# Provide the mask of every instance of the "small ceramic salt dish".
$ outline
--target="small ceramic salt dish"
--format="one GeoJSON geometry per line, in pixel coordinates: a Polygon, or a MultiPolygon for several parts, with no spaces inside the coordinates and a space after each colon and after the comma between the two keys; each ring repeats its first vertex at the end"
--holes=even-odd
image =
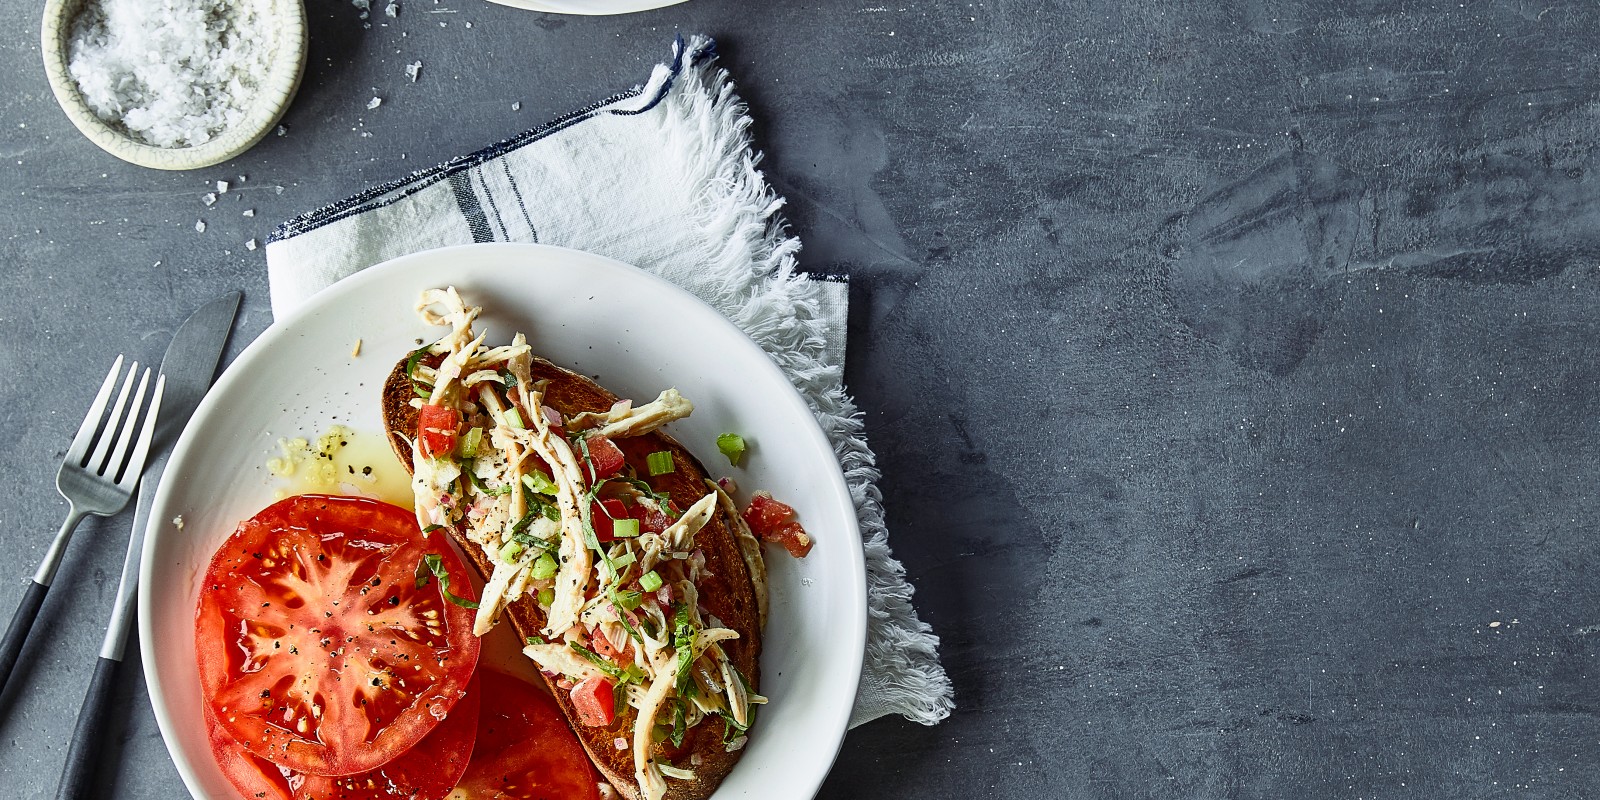
{"type": "Polygon", "coordinates": [[[148,168],[168,170],[190,170],[214,165],[230,159],[249,149],[274,129],[298,89],[305,67],[307,47],[307,25],[302,0],[258,0],[262,28],[274,34],[267,73],[259,77],[245,116],[202,144],[183,147],[162,147],[149,144],[97,116],[85,100],[82,91],[68,70],[70,44],[74,22],[90,0],[46,0],[42,24],[42,53],[48,81],[54,96],[75,127],[97,146],[120,159],[148,168]]]}

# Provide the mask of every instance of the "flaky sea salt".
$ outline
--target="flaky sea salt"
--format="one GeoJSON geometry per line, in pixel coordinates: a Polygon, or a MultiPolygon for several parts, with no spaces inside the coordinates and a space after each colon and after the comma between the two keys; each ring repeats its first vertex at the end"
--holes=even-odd
{"type": "Polygon", "coordinates": [[[244,244],[247,250],[253,251],[257,249],[257,239],[250,239],[244,244]]]}
{"type": "Polygon", "coordinates": [[[366,108],[370,110],[376,109],[380,106],[382,102],[381,98],[374,96],[367,104],[366,108]]]}
{"type": "Polygon", "coordinates": [[[220,180],[215,183],[216,192],[219,194],[224,194],[229,190],[230,186],[229,182],[220,180]]]}
{"type": "Polygon", "coordinates": [[[202,196],[202,202],[207,206],[213,206],[217,201],[217,194],[208,192],[202,196]]]}
{"type": "Polygon", "coordinates": [[[255,97],[259,80],[268,73],[276,37],[253,0],[89,0],[72,24],[68,51],[69,71],[92,111],[102,120],[153,146],[175,148],[204,144],[244,119],[255,97]]]}
{"type": "Polygon", "coordinates": [[[416,82],[419,78],[423,63],[419,60],[405,67],[405,72],[412,82],[416,82]]]}
{"type": "Polygon", "coordinates": [[[197,233],[203,233],[206,229],[206,223],[202,220],[197,220],[194,227],[197,233]]]}

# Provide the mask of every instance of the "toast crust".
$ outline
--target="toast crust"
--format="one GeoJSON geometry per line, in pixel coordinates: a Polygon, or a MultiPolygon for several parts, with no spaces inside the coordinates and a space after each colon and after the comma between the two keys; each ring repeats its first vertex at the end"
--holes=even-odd
{"type": "MultiPolygon", "coordinates": [[[[701,605],[740,637],[721,644],[730,661],[749,679],[751,691],[759,692],[760,626],[753,582],[731,527],[720,509],[695,537],[696,545],[704,551],[709,575],[696,584],[701,605]]],[[[728,752],[723,743],[723,726],[711,718],[687,731],[681,748],[662,741],[654,745],[653,756],[695,771],[695,781],[669,779],[666,800],[706,800],[738,761],[744,750],[728,752]]],[[[618,749],[614,743],[620,738],[631,744],[636,711],[630,707],[620,710],[611,726],[604,728],[582,726],[566,691],[559,690],[550,677],[544,676],[546,684],[601,775],[627,800],[640,800],[631,749],[618,749]]],[[[677,506],[685,509],[708,493],[706,470],[694,455],[666,433],[658,431],[614,440],[638,475],[649,475],[645,460],[650,453],[665,450],[673,452],[677,471],[651,478],[656,490],[669,494],[677,506]]],[[[531,369],[533,381],[548,381],[544,402],[567,416],[587,411],[602,412],[612,407],[618,398],[593,380],[534,356],[531,369]]],[[[409,473],[413,469],[411,439],[417,429],[418,412],[410,403],[415,394],[405,372],[408,353],[388,375],[382,390],[382,411],[387,438],[409,473]]],[[[521,640],[538,635],[545,617],[532,596],[525,596],[507,605],[503,613],[521,640]]],[[[494,571],[491,559],[459,529],[446,527],[451,541],[484,580],[494,571]]],[[[438,356],[430,356],[423,363],[437,362],[438,356]]]]}

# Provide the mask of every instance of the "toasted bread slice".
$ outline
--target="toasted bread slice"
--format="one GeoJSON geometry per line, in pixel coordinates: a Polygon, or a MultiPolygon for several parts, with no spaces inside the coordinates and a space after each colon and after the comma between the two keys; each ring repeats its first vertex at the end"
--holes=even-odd
{"type": "MultiPolygon", "coordinates": [[[[751,691],[759,692],[760,625],[754,585],[730,524],[720,510],[694,539],[704,553],[710,575],[697,584],[701,605],[740,637],[721,644],[729,659],[749,679],[751,691]]],[[[688,731],[680,748],[663,741],[655,744],[652,756],[695,771],[695,781],[669,779],[666,800],[702,800],[710,796],[739,759],[743,749],[729,752],[724,743],[724,725],[710,718],[688,731]]],[[[636,712],[632,707],[621,708],[613,725],[603,728],[582,725],[567,693],[546,676],[546,682],[576,734],[604,778],[627,800],[639,800],[632,749],[617,749],[619,738],[631,744],[636,712]]],[[[648,475],[645,462],[649,453],[665,450],[673,452],[677,471],[650,478],[657,491],[668,493],[679,508],[687,508],[707,493],[705,469],[697,459],[671,437],[659,431],[615,441],[639,475],[648,475]]],[[[539,358],[532,359],[532,379],[548,381],[544,402],[567,416],[587,411],[602,412],[611,408],[618,398],[594,381],[539,358]]],[[[417,431],[418,411],[410,404],[414,394],[403,357],[388,377],[383,388],[382,407],[387,436],[408,471],[412,470],[411,440],[417,431]]],[[[538,634],[545,622],[543,612],[530,595],[508,605],[504,613],[521,640],[538,634]]],[[[446,527],[456,545],[485,580],[494,570],[490,558],[460,530],[446,527]]],[[[440,359],[431,356],[422,361],[431,365],[440,359]]]]}

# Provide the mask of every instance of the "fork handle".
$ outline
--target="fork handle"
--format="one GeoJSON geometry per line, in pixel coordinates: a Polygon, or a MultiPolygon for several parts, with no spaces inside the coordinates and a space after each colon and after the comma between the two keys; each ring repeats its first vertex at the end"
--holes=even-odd
{"type": "Polygon", "coordinates": [[[49,587],[36,581],[31,581],[16,612],[0,644],[0,692],[4,689],[14,668],[32,625],[39,611],[49,587]]]}
{"type": "Polygon", "coordinates": [[[118,660],[100,657],[78,719],[56,795],[56,800],[87,800],[95,795],[93,780],[97,763],[95,759],[106,723],[118,660]]]}

